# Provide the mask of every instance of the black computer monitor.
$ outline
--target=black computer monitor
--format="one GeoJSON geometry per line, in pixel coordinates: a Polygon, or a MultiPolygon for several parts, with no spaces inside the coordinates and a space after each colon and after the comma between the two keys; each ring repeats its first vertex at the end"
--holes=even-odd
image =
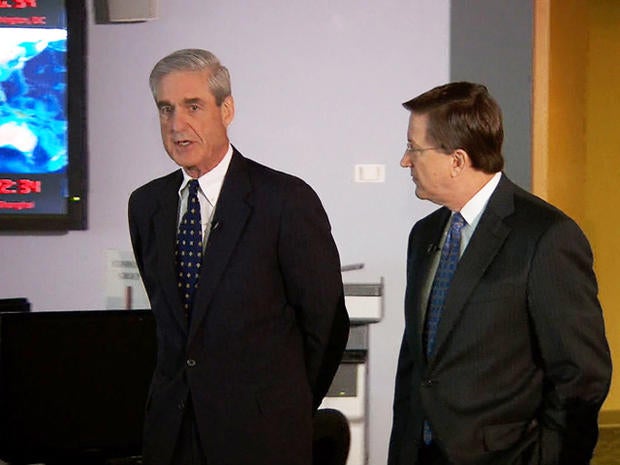
{"type": "Polygon", "coordinates": [[[0,459],[12,464],[27,463],[104,463],[111,458],[136,456],[140,454],[144,406],[156,356],[155,324],[151,311],[75,311],[8,313],[0,314],[0,459]]]}
{"type": "Polygon", "coordinates": [[[19,312],[30,311],[31,306],[27,298],[17,297],[19,298],[4,298],[0,299],[0,312],[19,312]]]}

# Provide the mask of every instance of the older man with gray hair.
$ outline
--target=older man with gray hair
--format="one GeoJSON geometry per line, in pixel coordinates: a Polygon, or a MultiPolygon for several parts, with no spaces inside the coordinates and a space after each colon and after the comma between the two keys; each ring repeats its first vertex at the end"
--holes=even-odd
{"type": "Polygon", "coordinates": [[[159,112],[162,140],[169,157],[182,168],[134,190],[129,201],[129,224],[134,253],[157,324],[158,357],[146,405],[143,460],[146,465],[311,465],[312,416],[327,391],[342,356],[348,333],[348,318],[345,307],[339,257],[322,204],[313,190],[301,179],[271,169],[246,158],[230,144],[227,132],[235,113],[228,70],[208,50],[188,49],[172,53],[155,64],[149,83],[159,112]]]}

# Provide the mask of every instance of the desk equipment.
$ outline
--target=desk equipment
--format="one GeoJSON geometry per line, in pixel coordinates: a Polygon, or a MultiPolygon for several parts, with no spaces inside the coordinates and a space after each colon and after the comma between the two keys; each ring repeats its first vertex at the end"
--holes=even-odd
{"type": "Polygon", "coordinates": [[[141,454],[142,423],[147,392],[155,363],[156,349],[154,320],[150,311],[60,311],[56,312],[34,312],[0,313],[0,460],[13,464],[77,464],[84,465],[113,463],[113,459],[127,458],[141,454]]]}
{"type": "Polygon", "coordinates": [[[368,376],[369,324],[378,322],[383,318],[384,294],[384,284],[382,279],[377,283],[356,283],[344,284],[345,302],[351,323],[350,333],[343,359],[330,388],[322,403],[320,408],[334,409],[343,413],[349,422],[350,430],[350,449],[346,465],[366,465],[368,461],[367,439],[368,431],[368,376]]]}

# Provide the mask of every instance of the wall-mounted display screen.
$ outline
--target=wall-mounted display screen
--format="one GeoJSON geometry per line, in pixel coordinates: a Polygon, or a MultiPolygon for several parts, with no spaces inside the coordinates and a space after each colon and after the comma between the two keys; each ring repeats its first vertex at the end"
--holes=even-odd
{"type": "Polygon", "coordinates": [[[83,0],[0,0],[0,230],[65,230],[86,228],[86,195],[85,52],[85,6],[83,0]]]}

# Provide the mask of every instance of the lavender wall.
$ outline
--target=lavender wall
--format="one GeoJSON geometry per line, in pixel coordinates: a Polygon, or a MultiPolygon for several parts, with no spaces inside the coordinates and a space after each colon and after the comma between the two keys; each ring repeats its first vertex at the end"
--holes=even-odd
{"type": "Polygon", "coordinates": [[[36,310],[97,309],[105,306],[105,250],[114,249],[126,250],[130,248],[126,223],[126,204],[130,192],[139,185],[174,168],[161,146],[155,109],[147,87],[147,76],[155,61],[172,50],[187,47],[207,48],[216,53],[231,71],[238,115],[230,128],[232,141],[244,155],[304,178],[319,192],[330,218],[343,263],[366,262],[366,269],[345,274],[346,282],[374,282],[386,278],[385,318],[370,331],[369,464],[386,462],[396,357],[403,324],[402,303],[405,284],[406,237],[412,223],[435,207],[414,199],[409,174],[398,165],[405,144],[408,113],[399,104],[429,87],[449,80],[449,0],[266,0],[251,3],[246,0],[161,0],[159,20],[147,23],[109,25],[89,23],[89,141],[90,151],[89,230],[61,235],[25,234],[0,236],[4,266],[0,272],[0,297],[27,296],[36,310]],[[385,184],[354,184],[353,165],[361,163],[386,164],[385,184]]]}

